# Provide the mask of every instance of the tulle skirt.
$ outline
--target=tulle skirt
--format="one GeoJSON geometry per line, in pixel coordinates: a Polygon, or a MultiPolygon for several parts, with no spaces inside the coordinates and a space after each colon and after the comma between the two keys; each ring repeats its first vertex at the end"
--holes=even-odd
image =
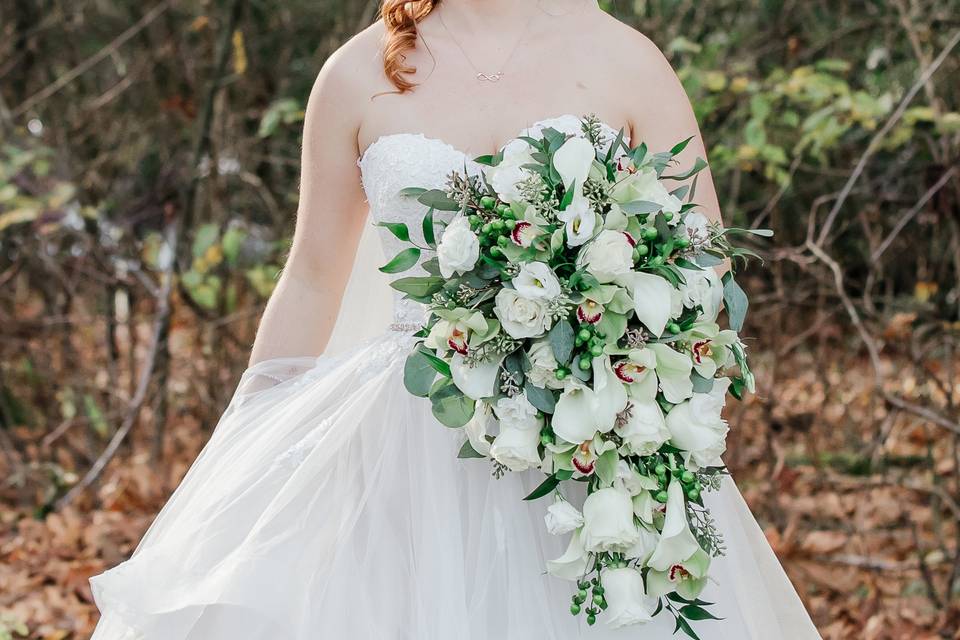
{"type": "MultiPolygon", "coordinates": [[[[570,615],[568,610],[575,585],[544,574],[545,561],[562,555],[568,541],[545,532],[543,517],[550,500],[521,501],[542,479],[540,472],[510,473],[495,479],[487,462],[456,457],[465,436],[433,420],[428,401],[408,395],[402,384],[403,361],[411,339],[400,333],[386,333],[335,357],[274,359],[249,368],[210,439],[129,560],[90,579],[102,616],[92,640],[451,640],[665,639],[675,637],[672,617],[664,612],[649,624],[613,630],[570,615]]],[[[726,537],[728,552],[711,566],[714,579],[702,596],[723,620],[692,623],[703,640],[802,639],[819,638],[800,601],[732,481],[706,499],[726,537]]]]}

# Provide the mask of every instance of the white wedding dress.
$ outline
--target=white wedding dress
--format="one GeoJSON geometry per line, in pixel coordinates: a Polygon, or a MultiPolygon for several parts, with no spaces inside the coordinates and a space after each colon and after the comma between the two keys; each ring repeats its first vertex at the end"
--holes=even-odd
{"type": "MultiPolygon", "coordinates": [[[[550,500],[521,501],[544,477],[533,471],[493,478],[489,462],[455,457],[464,439],[463,431],[444,428],[432,417],[428,401],[408,395],[402,384],[403,363],[424,308],[395,297],[377,267],[399,250],[396,239],[382,228],[378,248],[372,224],[367,227],[329,349],[322,357],[275,359],[250,367],[206,446],[141,541],[131,559],[90,579],[102,616],[92,640],[474,640],[663,639],[675,637],[673,618],[664,611],[650,624],[615,630],[605,627],[602,614],[594,628],[568,612],[575,585],[544,574],[545,561],[562,555],[568,540],[546,533],[543,517],[550,500]]],[[[732,480],[706,499],[726,539],[728,553],[711,565],[714,581],[701,596],[723,620],[692,622],[702,640],[811,639],[820,637],[732,480]]],[[[407,186],[442,187],[451,169],[478,169],[463,153],[441,141],[413,133],[380,137],[359,160],[372,221],[402,221],[419,231],[423,207],[396,192],[407,186]]],[[[579,132],[579,118],[564,115],[534,124],[579,132]]]]}

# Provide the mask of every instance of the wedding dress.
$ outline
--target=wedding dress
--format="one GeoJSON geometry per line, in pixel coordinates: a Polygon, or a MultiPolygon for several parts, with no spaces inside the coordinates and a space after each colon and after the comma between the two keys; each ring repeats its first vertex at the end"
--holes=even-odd
{"type": "MultiPolygon", "coordinates": [[[[396,298],[377,268],[400,247],[390,233],[367,225],[329,349],[319,358],[278,358],[249,367],[206,446],[141,541],[131,559],[91,579],[93,593],[102,615],[92,640],[450,640],[660,639],[674,637],[674,620],[665,611],[648,624],[618,629],[605,628],[602,615],[593,628],[567,611],[575,585],[545,574],[545,561],[561,556],[568,540],[547,533],[542,519],[550,500],[521,501],[544,477],[535,471],[492,477],[489,462],[456,458],[465,435],[436,423],[427,401],[407,394],[402,382],[404,360],[424,311],[420,304],[396,298]]],[[[700,598],[716,603],[710,610],[724,620],[692,623],[703,640],[808,639],[820,637],[732,480],[705,499],[726,539],[727,554],[712,563],[712,582],[700,598]]],[[[416,236],[423,207],[397,192],[408,185],[441,189],[450,170],[479,169],[466,155],[445,142],[415,134],[394,134],[377,139],[358,162],[373,221],[405,221],[416,236]]],[[[560,116],[533,125],[579,132],[579,117],[560,116]]]]}

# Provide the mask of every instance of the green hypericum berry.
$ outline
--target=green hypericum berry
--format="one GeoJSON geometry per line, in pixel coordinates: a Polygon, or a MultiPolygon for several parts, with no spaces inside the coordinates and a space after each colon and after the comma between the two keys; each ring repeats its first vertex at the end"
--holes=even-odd
{"type": "Polygon", "coordinates": [[[635,250],[641,257],[645,256],[649,253],[649,249],[650,248],[645,245],[638,245],[635,250]]]}
{"type": "Polygon", "coordinates": [[[605,591],[602,585],[598,585],[593,589],[593,593],[596,595],[604,595],[605,591]]]}
{"type": "Polygon", "coordinates": [[[596,616],[593,614],[588,614],[587,619],[588,625],[594,625],[596,622],[596,616]]]}
{"type": "Polygon", "coordinates": [[[456,302],[451,300],[446,303],[446,308],[450,310],[454,310],[457,306],[456,302]]]}
{"type": "Polygon", "coordinates": [[[592,364],[589,358],[585,357],[581,357],[579,364],[580,369],[585,371],[591,368],[592,364]]]}
{"type": "Polygon", "coordinates": [[[570,608],[570,610],[571,614],[575,616],[579,614],[581,611],[581,607],[577,604],[572,604],[570,608]]]}
{"type": "Polygon", "coordinates": [[[590,348],[591,355],[595,357],[599,357],[603,355],[603,346],[595,345],[590,348]]]}
{"type": "Polygon", "coordinates": [[[593,598],[593,603],[598,606],[602,605],[603,600],[603,596],[601,595],[595,595],[593,598]]]}
{"type": "Polygon", "coordinates": [[[484,209],[493,209],[496,204],[495,198],[488,196],[483,196],[480,200],[480,206],[484,209]]]}
{"type": "Polygon", "coordinates": [[[679,334],[682,330],[679,324],[673,322],[668,325],[668,330],[673,334],[679,334]]]}
{"type": "Polygon", "coordinates": [[[689,499],[694,501],[700,498],[700,491],[696,487],[692,487],[686,492],[689,499]]]}
{"type": "Polygon", "coordinates": [[[508,212],[512,211],[509,205],[505,203],[502,203],[497,206],[497,211],[500,215],[504,215],[508,212]]]}
{"type": "Polygon", "coordinates": [[[501,257],[503,254],[503,252],[499,246],[492,246],[490,249],[490,255],[496,257],[501,257]]]}
{"type": "Polygon", "coordinates": [[[514,230],[517,224],[517,221],[512,219],[506,219],[504,224],[508,230],[514,230]]]}
{"type": "Polygon", "coordinates": [[[682,237],[675,239],[676,246],[680,248],[684,248],[688,247],[690,243],[689,239],[682,237]]]}
{"type": "Polygon", "coordinates": [[[510,240],[507,236],[499,236],[497,239],[497,243],[501,248],[505,247],[509,244],[510,240]]]}
{"type": "Polygon", "coordinates": [[[644,240],[650,241],[654,240],[658,237],[658,233],[657,228],[649,227],[643,230],[642,236],[644,240]]]}
{"type": "Polygon", "coordinates": [[[505,226],[503,220],[496,219],[490,222],[491,228],[497,231],[502,231],[505,226]]]}
{"type": "Polygon", "coordinates": [[[591,332],[585,328],[581,328],[578,333],[577,336],[581,341],[585,342],[591,338],[591,332]]]}
{"type": "Polygon", "coordinates": [[[488,222],[489,223],[484,223],[481,227],[481,233],[485,234],[489,234],[492,230],[492,225],[488,222]]]}
{"type": "Polygon", "coordinates": [[[587,596],[587,591],[582,586],[575,597],[581,598],[584,602],[586,600],[587,596]]]}
{"type": "Polygon", "coordinates": [[[663,216],[665,220],[669,222],[673,219],[674,215],[672,212],[663,212],[663,216]]]}
{"type": "Polygon", "coordinates": [[[695,479],[695,475],[688,470],[684,470],[681,475],[681,480],[684,484],[688,484],[692,483],[695,479]]]}
{"type": "Polygon", "coordinates": [[[473,214],[468,217],[469,224],[470,222],[471,227],[476,227],[482,223],[482,219],[479,215],[473,214]]]}
{"type": "Polygon", "coordinates": [[[667,471],[667,467],[663,463],[659,464],[654,467],[654,472],[657,476],[661,477],[665,477],[667,471]]]}
{"type": "Polygon", "coordinates": [[[657,492],[654,497],[657,502],[664,503],[668,502],[668,493],[662,490],[657,492]]]}

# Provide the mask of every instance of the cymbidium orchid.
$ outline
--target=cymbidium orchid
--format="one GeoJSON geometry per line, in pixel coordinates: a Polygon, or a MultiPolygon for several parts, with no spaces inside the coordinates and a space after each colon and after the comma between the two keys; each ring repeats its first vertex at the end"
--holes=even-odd
{"type": "Polygon", "coordinates": [[[651,595],[661,596],[675,590],[684,597],[690,599],[697,597],[705,585],[710,559],[697,542],[690,529],[686,513],[686,500],[681,483],[674,478],[669,484],[666,514],[659,540],[647,563],[651,570],[647,577],[647,586],[651,595]]]}
{"type": "Polygon", "coordinates": [[[709,379],[713,378],[719,369],[731,365],[733,358],[731,347],[740,340],[735,332],[731,330],[723,330],[715,323],[698,323],[692,327],[688,334],[690,346],[690,355],[694,369],[701,377],[709,379]]]}
{"type": "Polygon", "coordinates": [[[597,216],[586,197],[577,194],[565,209],[557,214],[558,219],[565,223],[567,247],[576,247],[584,244],[592,238],[597,227],[597,216]]]}

